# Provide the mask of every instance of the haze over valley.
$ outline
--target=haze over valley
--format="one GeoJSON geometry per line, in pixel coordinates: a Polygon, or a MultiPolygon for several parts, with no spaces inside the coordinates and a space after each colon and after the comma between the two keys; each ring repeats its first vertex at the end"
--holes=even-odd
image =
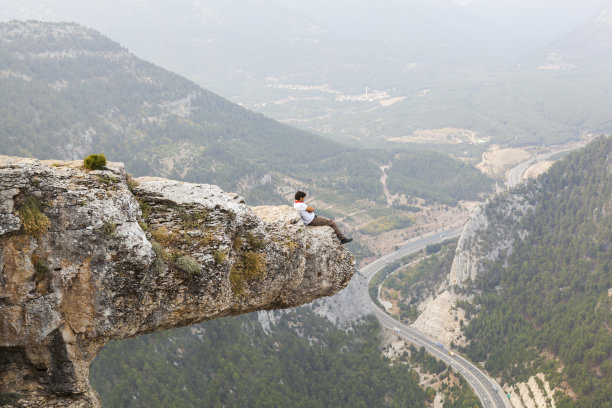
{"type": "Polygon", "coordinates": [[[357,7],[346,2],[278,2],[273,1],[230,3],[196,2],[108,2],[83,5],[71,1],[33,2],[27,5],[11,0],[1,13],[0,18],[27,18],[80,21],[119,41],[136,54],[183,75],[233,101],[287,123],[359,146],[394,146],[408,140],[447,150],[475,155],[484,148],[483,143],[458,147],[452,145],[467,140],[460,135],[467,130],[478,133],[474,140],[513,145],[556,144],[580,137],[582,133],[607,132],[611,126],[607,115],[611,86],[608,71],[610,34],[609,3],[599,0],[577,3],[477,1],[463,7],[450,1],[420,2],[363,2],[357,7]],[[420,137],[420,132],[456,128],[449,138],[444,134],[433,141],[420,137]]]}

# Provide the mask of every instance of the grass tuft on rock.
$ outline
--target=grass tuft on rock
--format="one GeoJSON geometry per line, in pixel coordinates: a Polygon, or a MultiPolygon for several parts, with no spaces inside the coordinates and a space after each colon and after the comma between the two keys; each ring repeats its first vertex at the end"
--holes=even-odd
{"type": "Polygon", "coordinates": [[[98,175],[97,178],[99,182],[106,185],[107,186],[109,186],[117,182],[118,180],[116,177],[112,176],[102,175],[98,175]]]}
{"type": "Polygon", "coordinates": [[[216,264],[221,264],[225,262],[226,258],[226,252],[221,250],[215,250],[213,253],[213,257],[215,261],[216,264]]]}
{"type": "Polygon", "coordinates": [[[153,240],[151,243],[152,244],[152,248],[156,256],[155,260],[153,264],[153,270],[158,274],[162,273],[165,269],[165,250],[161,244],[153,240]]]}
{"type": "Polygon", "coordinates": [[[252,248],[256,250],[260,250],[265,249],[266,245],[266,243],[264,239],[254,234],[249,232],[246,237],[247,241],[247,242],[250,246],[252,248]]]}
{"type": "Polygon", "coordinates": [[[135,180],[132,175],[128,173],[126,176],[126,182],[128,190],[133,194],[134,194],[134,189],[138,186],[139,182],[135,180]]]}
{"type": "Polygon", "coordinates": [[[102,229],[103,233],[107,236],[111,237],[115,236],[116,231],[117,227],[116,223],[112,222],[107,222],[106,220],[103,224],[102,229]]]}
{"type": "Polygon", "coordinates": [[[177,234],[169,230],[165,226],[161,226],[151,231],[152,238],[164,246],[168,247],[169,246],[173,246],[177,244],[180,239],[177,234]]]}
{"type": "Polygon", "coordinates": [[[50,221],[41,210],[42,204],[36,197],[28,197],[17,209],[18,215],[22,223],[27,234],[37,237],[45,233],[50,228],[50,221]]]}
{"type": "Polygon", "coordinates": [[[183,229],[188,230],[193,230],[200,229],[201,227],[208,217],[208,212],[206,209],[193,213],[189,213],[184,208],[179,211],[179,216],[181,219],[183,229]]]}
{"type": "Polygon", "coordinates": [[[143,200],[138,200],[139,204],[142,214],[142,218],[146,220],[151,214],[152,208],[150,204],[143,200]]]}

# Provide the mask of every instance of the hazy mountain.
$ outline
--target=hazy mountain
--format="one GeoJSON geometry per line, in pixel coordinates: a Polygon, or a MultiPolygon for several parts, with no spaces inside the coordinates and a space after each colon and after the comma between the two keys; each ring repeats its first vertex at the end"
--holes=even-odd
{"type": "Polygon", "coordinates": [[[116,43],[94,31],[79,25],[67,23],[42,23],[32,22],[0,23],[0,69],[1,109],[0,147],[4,154],[50,158],[78,159],[93,151],[103,151],[112,159],[126,162],[129,170],[137,174],[173,175],[178,178],[197,179],[235,188],[242,177],[262,177],[268,168],[298,165],[300,161],[311,164],[320,159],[332,157],[346,150],[343,146],[281,124],[232,103],[179,76],[139,59],[116,43]],[[321,150],[310,149],[310,142],[319,145],[321,150]],[[309,157],[309,151],[318,157],[309,157]]]}
{"type": "Polygon", "coordinates": [[[612,61],[612,3],[592,19],[590,19],[571,32],[552,44],[550,48],[549,60],[557,58],[561,62],[583,66],[596,63],[605,63],[610,64],[612,61]]]}
{"type": "Polygon", "coordinates": [[[579,137],[582,132],[605,132],[610,130],[608,97],[612,84],[606,71],[592,72],[579,76],[564,76],[564,71],[534,68],[558,68],[554,61],[543,61],[542,50],[549,37],[568,31],[601,10],[599,0],[589,0],[578,8],[569,3],[535,2],[524,7],[506,2],[474,3],[465,8],[449,0],[417,1],[384,0],[380,2],[312,1],[245,0],[215,3],[211,0],[139,1],[135,0],[79,3],[73,0],[33,0],[26,3],[7,0],[0,11],[0,18],[24,17],[82,22],[110,34],[141,56],[181,74],[234,101],[283,122],[356,146],[399,148],[403,146],[392,139],[418,139],[420,131],[439,133],[439,129],[456,129],[456,134],[474,133],[480,142],[471,145],[447,143],[443,137],[426,147],[478,158],[488,142],[503,144],[555,144],[579,137]],[[520,36],[528,37],[530,49],[537,47],[537,52],[522,59],[514,44],[520,36]],[[507,23],[504,30],[495,27],[507,23]]]}
{"type": "Polygon", "coordinates": [[[611,3],[609,0],[585,0],[581,1],[567,0],[477,0],[466,6],[470,11],[492,23],[509,33],[516,42],[523,48],[523,52],[544,46],[576,28],[586,21],[594,16],[611,3]]]}
{"type": "Polygon", "coordinates": [[[218,91],[226,90],[234,80],[247,84],[252,80],[263,81],[269,77],[287,77],[309,82],[328,81],[334,86],[346,86],[340,80],[343,76],[372,78],[370,86],[377,86],[376,76],[367,73],[381,64],[394,64],[401,70],[406,63],[417,62],[427,65],[455,63],[469,64],[476,60],[482,62],[499,48],[500,35],[494,28],[451,1],[439,0],[433,2],[385,0],[354,3],[344,1],[308,3],[246,0],[229,2],[215,2],[208,0],[177,0],[170,2],[155,0],[144,3],[136,0],[80,3],[73,0],[46,1],[36,0],[24,4],[14,0],[9,0],[0,13],[0,19],[29,18],[48,20],[74,20],[103,31],[146,58],[196,80],[208,88],[218,91]]]}
{"type": "Polygon", "coordinates": [[[408,50],[416,46],[411,40],[418,40],[421,47],[428,47],[433,50],[439,47],[446,48],[446,53],[451,54],[455,51],[464,53],[463,63],[477,54],[476,50],[481,53],[494,53],[503,37],[503,33],[491,24],[473,14],[466,9],[449,0],[422,1],[412,0],[405,1],[391,0],[375,1],[369,0],[357,3],[344,0],[300,2],[291,0],[284,3],[329,27],[339,37],[351,38],[359,41],[389,43],[396,42],[408,50]]]}

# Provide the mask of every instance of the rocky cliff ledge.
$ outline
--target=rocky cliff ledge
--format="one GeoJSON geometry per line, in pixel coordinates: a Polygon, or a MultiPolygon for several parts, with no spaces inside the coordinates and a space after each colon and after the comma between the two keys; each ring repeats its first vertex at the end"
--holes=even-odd
{"type": "Polygon", "coordinates": [[[156,178],[130,179],[121,163],[109,163],[105,170],[86,171],[80,162],[46,161],[0,156],[0,396],[15,406],[76,407],[96,407],[101,404],[88,382],[89,365],[106,342],[225,316],[266,309],[293,307],[337,292],[347,285],[355,269],[355,260],[339,243],[330,227],[305,228],[290,206],[249,208],[240,197],[225,193],[216,186],[186,183],[156,178]]]}

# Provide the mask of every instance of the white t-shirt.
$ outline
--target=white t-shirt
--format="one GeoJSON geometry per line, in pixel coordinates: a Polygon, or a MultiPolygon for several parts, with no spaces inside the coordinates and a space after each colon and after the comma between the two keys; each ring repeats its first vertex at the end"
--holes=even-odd
{"type": "Polygon", "coordinates": [[[296,202],[295,204],[294,202],[294,207],[299,213],[305,225],[307,225],[313,220],[315,216],[314,212],[310,213],[306,211],[307,206],[305,203],[301,202],[296,202]]]}

